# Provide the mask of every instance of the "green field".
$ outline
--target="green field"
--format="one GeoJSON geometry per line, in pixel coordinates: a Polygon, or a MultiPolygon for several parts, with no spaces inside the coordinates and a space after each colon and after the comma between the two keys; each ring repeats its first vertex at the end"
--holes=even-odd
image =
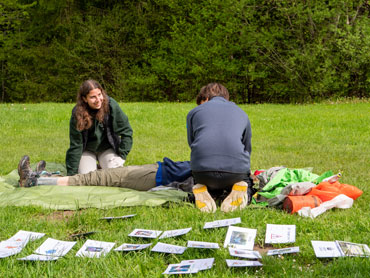
{"type": "MultiPolygon", "coordinates": [[[[215,257],[214,268],[188,276],[195,277],[321,277],[367,277],[370,269],[370,258],[316,259],[310,240],[342,240],[370,245],[369,197],[370,181],[369,163],[370,159],[370,104],[367,100],[303,105],[246,105],[240,106],[249,114],[252,126],[252,152],[251,165],[252,171],[281,165],[291,168],[313,168],[313,173],[320,174],[329,170],[342,173],[341,182],[354,185],[364,191],[363,195],[355,201],[351,209],[329,211],[315,219],[307,219],[270,208],[248,208],[228,214],[218,211],[214,214],[204,214],[198,211],[190,203],[172,204],[162,207],[133,207],[104,210],[92,209],[64,212],[34,207],[5,207],[0,210],[0,240],[5,240],[21,229],[46,233],[46,237],[69,241],[69,235],[79,231],[98,231],[89,239],[116,242],[116,248],[123,243],[155,243],[159,240],[133,239],[127,235],[135,228],[159,230],[168,230],[192,227],[192,231],[183,237],[165,239],[160,242],[186,246],[187,240],[218,242],[222,247],[227,228],[202,230],[204,222],[241,216],[242,222],[239,226],[258,229],[255,245],[264,248],[265,224],[295,224],[297,228],[296,243],[292,245],[280,245],[275,247],[300,246],[300,254],[277,257],[262,257],[263,268],[251,268],[229,269],[224,259],[233,259],[225,248],[215,251],[199,249],[187,249],[183,255],[166,255],[152,252],[148,249],[139,252],[121,253],[112,252],[102,259],[75,258],[75,254],[85,241],[79,241],[65,257],[55,262],[20,262],[15,259],[31,254],[46,238],[31,243],[18,255],[0,260],[0,277],[161,277],[168,264],[190,259],[215,257]],[[104,216],[118,216],[136,213],[134,218],[124,221],[103,222],[97,219],[104,216]]],[[[40,104],[0,104],[0,175],[4,175],[16,168],[21,155],[28,154],[33,162],[43,159],[64,164],[65,155],[69,142],[68,135],[69,117],[73,104],[44,103],[40,104]]],[[[174,160],[189,160],[190,153],[186,137],[186,114],[196,105],[187,103],[121,103],[122,108],[128,116],[134,131],[134,144],[125,165],[137,165],[156,162],[166,156],[174,160]]]]}

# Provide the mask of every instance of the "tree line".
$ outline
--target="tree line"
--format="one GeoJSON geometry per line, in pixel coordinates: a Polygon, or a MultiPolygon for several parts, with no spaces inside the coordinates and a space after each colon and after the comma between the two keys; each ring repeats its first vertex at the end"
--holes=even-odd
{"type": "Polygon", "coordinates": [[[341,0],[145,0],[1,0],[0,5],[0,62],[1,102],[74,102],[79,85],[83,80],[92,78],[101,82],[110,95],[121,101],[192,101],[201,87],[210,82],[220,82],[230,90],[232,100],[239,103],[287,102],[307,102],[331,98],[351,97],[368,98],[370,94],[370,1],[341,0]]]}

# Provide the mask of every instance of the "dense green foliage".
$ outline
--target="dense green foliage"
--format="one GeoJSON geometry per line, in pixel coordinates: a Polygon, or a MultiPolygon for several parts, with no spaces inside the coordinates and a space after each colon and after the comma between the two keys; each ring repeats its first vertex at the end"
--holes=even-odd
{"type": "Polygon", "coordinates": [[[239,102],[304,102],[327,98],[370,96],[370,52],[370,5],[368,0],[285,1],[261,0],[189,0],[185,1],[169,0],[132,0],[128,1],[108,0],[3,0],[0,6],[1,53],[0,57],[1,101],[13,102],[53,101],[64,102],[74,101],[78,86],[84,79],[93,78],[102,82],[110,94],[120,100],[141,101],[188,101],[193,99],[200,87],[211,81],[223,82],[232,94],[232,100],[239,102]]]}

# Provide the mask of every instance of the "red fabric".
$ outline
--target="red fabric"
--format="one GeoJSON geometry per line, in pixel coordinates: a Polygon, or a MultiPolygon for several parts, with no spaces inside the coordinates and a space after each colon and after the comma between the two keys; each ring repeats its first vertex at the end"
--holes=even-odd
{"type": "Polygon", "coordinates": [[[313,187],[311,191],[307,194],[305,195],[313,195],[318,197],[324,202],[328,201],[341,194],[343,194],[355,200],[360,196],[362,195],[363,191],[352,185],[344,184],[342,184],[337,181],[333,183],[326,182],[322,182],[315,187],[313,187]]]}
{"type": "Polygon", "coordinates": [[[265,172],[265,170],[255,170],[254,175],[256,176],[260,174],[261,173],[265,172]]]}

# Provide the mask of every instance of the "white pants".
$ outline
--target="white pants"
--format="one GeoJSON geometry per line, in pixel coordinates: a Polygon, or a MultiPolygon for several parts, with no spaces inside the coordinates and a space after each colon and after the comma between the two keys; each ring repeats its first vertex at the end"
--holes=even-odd
{"type": "Polygon", "coordinates": [[[86,174],[92,171],[98,170],[97,169],[97,162],[99,162],[100,167],[103,169],[111,168],[115,168],[123,166],[125,162],[125,160],[120,157],[115,153],[113,149],[109,149],[105,151],[100,153],[95,153],[88,151],[84,151],[82,154],[79,166],[78,173],[81,174],[86,174]]]}

